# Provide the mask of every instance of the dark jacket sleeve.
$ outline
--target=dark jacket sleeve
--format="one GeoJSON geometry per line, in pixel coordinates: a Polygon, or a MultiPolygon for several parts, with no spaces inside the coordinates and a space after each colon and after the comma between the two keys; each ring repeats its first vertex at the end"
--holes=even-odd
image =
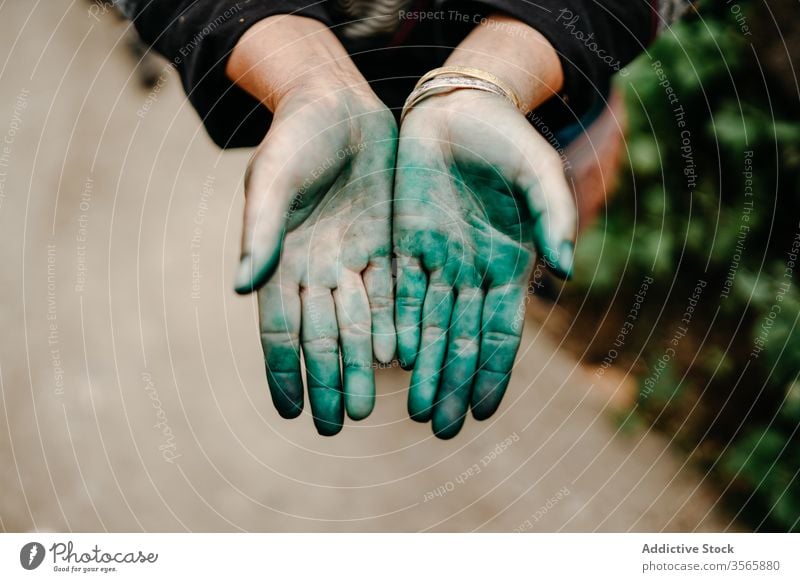
{"type": "Polygon", "coordinates": [[[278,14],[295,14],[315,18],[330,26],[329,14],[323,2],[312,0],[119,0],[120,9],[131,20],[142,39],[171,62],[179,73],[188,98],[200,115],[209,134],[215,143],[224,148],[252,146],[258,144],[263,138],[271,121],[271,113],[256,100],[232,83],[225,73],[228,56],[243,33],[259,20],[278,14]]]}
{"type": "Polygon", "coordinates": [[[604,98],[610,82],[610,78],[643,51],[655,35],[657,19],[657,2],[646,0],[447,0],[444,4],[452,10],[461,10],[484,15],[499,11],[524,22],[537,30],[554,46],[560,57],[565,77],[562,95],[567,101],[573,121],[588,111],[595,100],[604,98]]]}

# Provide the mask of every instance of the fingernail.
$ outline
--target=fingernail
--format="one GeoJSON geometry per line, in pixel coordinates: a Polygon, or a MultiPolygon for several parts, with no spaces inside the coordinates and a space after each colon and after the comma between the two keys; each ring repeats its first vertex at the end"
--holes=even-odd
{"type": "Polygon", "coordinates": [[[574,244],[570,241],[563,241],[559,246],[553,245],[549,248],[553,249],[545,254],[544,258],[547,265],[554,273],[561,278],[568,280],[572,279],[574,258],[574,244]]]}
{"type": "Polygon", "coordinates": [[[574,266],[574,243],[571,241],[563,241],[559,249],[559,269],[566,280],[571,280],[573,276],[574,266]]]}
{"type": "Polygon", "coordinates": [[[253,290],[253,280],[254,276],[253,267],[253,261],[252,256],[248,254],[241,258],[239,267],[235,281],[235,292],[242,295],[250,294],[253,290]]]}

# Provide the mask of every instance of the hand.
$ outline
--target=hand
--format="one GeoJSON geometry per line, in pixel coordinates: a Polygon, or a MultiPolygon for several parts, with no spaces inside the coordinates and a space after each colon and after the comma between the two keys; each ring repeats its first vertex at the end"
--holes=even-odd
{"type": "MultiPolygon", "coordinates": [[[[273,125],[249,164],[245,187],[246,199],[242,259],[236,283],[237,292],[247,293],[258,289],[261,334],[269,386],[276,409],[284,418],[295,418],[303,411],[304,399],[300,354],[302,348],[311,410],[319,434],[330,436],[341,431],[345,411],[352,420],[364,419],[373,409],[375,398],[373,354],[382,362],[391,362],[395,353],[390,233],[391,197],[397,133],[394,118],[355,71],[349,68],[345,71],[316,71],[312,80],[297,84],[298,90],[284,90],[275,104],[273,125]]],[[[326,29],[314,34],[332,34],[326,29]]]]}
{"type": "Polygon", "coordinates": [[[425,100],[409,113],[401,127],[394,204],[394,242],[398,263],[396,314],[399,358],[408,367],[413,367],[408,406],[411,418],[425,423],[432,418],[435,435],[449,439],[459,433],[469,406],[476,420],[486,419],[496,411],[507,387],[520,342],[527,286],[539,251],[554,271],[566,277],[571,274],[575,209],[558,153],[531,127],[523,115],[502,97],[474,90],[463,90],[425,100]]]}

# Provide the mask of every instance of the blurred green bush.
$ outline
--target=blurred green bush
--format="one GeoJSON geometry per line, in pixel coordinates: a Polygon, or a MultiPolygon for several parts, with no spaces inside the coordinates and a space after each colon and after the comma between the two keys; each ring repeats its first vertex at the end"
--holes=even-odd
{"type": "Polygon", "coordinates": [[[585,353],[598,364],[598,376],[611,364],[632,369],[641,380],[635,414],[669,433],[710,475],[733,514],[755,530],[800,531],[800,347],[798,278],[800,274],[800,119],[797,96],[778,89],[773,70],[760,55],[750,22],[763,3],[741,1],[732,9],[732,3],[705,2],[697,15],[666,32],[617,84],[626,97],[629,128],[624,177],[599,222],[580,237],[577,254],[577,279],[566,302],[578,316],[578,329],[596,331],[585,353]],[[642,285],[650,276],[654,280],[641,299],[642,285]]]}

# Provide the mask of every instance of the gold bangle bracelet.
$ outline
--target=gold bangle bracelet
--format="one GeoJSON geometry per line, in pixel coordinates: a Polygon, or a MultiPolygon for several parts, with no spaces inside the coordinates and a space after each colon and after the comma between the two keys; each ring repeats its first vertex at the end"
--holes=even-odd
{"type": "Polygon", "coordinates": [[[482,80],[462,77],[438,77],[425,82],[412,92],[406,101],[401,116],[401,123],[403,122],[407,114],[421,102],[430,97],[450,93],[459,90],[467,89],[476,90],[492,93],[507,100],[508,96],[500,88],[493,84],[482,80]]]}
{"type": "Polygon", "coordinates": [[[401,116],[401,122],[412,108],[428,97],[461,89],[474,89],[492,93],[504,97],[525,115],[521,101],[514,90],[495,75],[483,70],[469,67],[453,66],[448,66],[435,69],[424,75],[418,82],[406,101],[401,116]]]}
{"type": "Polygon", "coordinates": [[[524,113],[522,104],[520,99],[514,90],[510,86],[493,74],[483,70],[471,67],[455,66],[445,66],[431,71],[424,75],[417,84],[417,87],[434,78],[442,76],[457,76],[481,80],[497,86],[507,97],[514,105],[518,109],[524,113]]]}

